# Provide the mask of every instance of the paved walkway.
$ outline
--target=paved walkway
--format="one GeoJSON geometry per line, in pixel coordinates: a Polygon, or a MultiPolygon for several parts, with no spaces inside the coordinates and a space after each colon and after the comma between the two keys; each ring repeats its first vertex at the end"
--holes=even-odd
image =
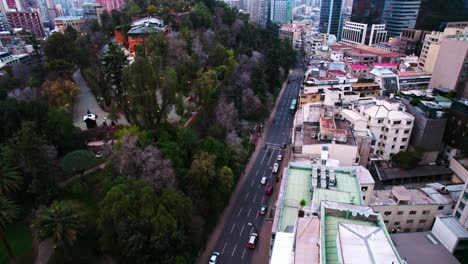
{"type": "MultiPolygon", "coordinates": [[[[92,92],[87,83],[83,77],[80,70],[77,70],[73,75],[73,79],[80,87],[80,93],[75,99],[74,109],[73,114],[73,121],[75,126],[79,127],[83,130],[87,130],[86,124],[82,121],[82,117],[86,114],[88,110],[92,113],[97,115],[98,119],[97,123],[99,127],[103,123],[103,118],[109,114],[100,108],[95,96],[92,92]]],[[[123,114],[120,114],[120,119],[119,117],[118,123],[126,126],[130,125],[123,114]]]]}

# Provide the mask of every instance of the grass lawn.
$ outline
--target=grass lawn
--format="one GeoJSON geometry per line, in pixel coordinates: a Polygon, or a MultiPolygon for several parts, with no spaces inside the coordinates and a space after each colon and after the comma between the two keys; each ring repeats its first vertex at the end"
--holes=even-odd
{"type": "MultiPolygon", "coordinates": [[[[32,248],[32,236],[30,232],[29,227],[22,223],[17,223],[17,224],[10,226],[6,229],[6,236],[11,247],[17,259],[17,263],[33,263],[32,248]]],[[[9,258],[5,247],[3,243],[4,242],[0,242],[0,264],[8,263],[9,258]]]]}

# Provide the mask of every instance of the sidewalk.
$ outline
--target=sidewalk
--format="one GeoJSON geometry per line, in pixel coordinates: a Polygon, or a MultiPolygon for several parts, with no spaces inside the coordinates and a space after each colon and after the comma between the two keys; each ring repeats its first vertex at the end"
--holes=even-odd
{"type": "MultiPolygon", "coordinates": [[[[224,210],[217,225],[208,238],[204,252],[198,256],[196,263],[202,264],[206,262],[209,258],[213,250],[230,215],[234,207],[235,203],[234,201],[238,199],[241,190],[247,178],[246,175],[249,175],[253,165],[257,158],[266,137],[265,135],[257,144],[255,150],[252,154],[246,166],[244,175],[242,174],[236,186],[235,190],[232,194],[228,206],[224,210]]],[[[270,128],[272,120],[276,113],[279,102],[283,95],[284,91],[287,86],[287,81],[285,81],[277,98],[274,106],[266,123],[263,134],[267,135],[268,131],[270,128]]],[[[271,228],[263,227],[261,233],[262,235],[268,228],[267,232],[271,233],[271,228]]],[[[255,263],[256,255],[261,255],[258,253],[253,256],[253,263],[255,263]]],[[[276,202],[277,196],[277,192],[275,192],[276,197],[271,200],[276,202]]],[[[267,256],[265,260],[267,264],[269,258],[267,256]]],[[[266,239],[268,240],[268,248],[270,239],[266,239]]],[[[259,237],[267,237],[263,235],[259,237]]]]}

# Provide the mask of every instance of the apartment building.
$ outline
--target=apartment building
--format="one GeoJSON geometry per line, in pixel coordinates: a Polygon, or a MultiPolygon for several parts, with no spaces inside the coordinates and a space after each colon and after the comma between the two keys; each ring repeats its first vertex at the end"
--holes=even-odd
{"type": "Polygon", "coordinates": [[[41,39],[45,37],[45,33],[38,13],[36,12],[8,12],[7,14],[8,22],[11,28],[22,28],[25,30],[29,31],[33,34],[36,39],[41,39]]]}
{"type": "Polygon", "coordinates": [[[375,98],[375,104],[360,105],[354,109],[356,111],[367,119],[369,129],[374,137],[371,149],[371,153],[377,155],[386,160],[390,160],[393,155],[401,151],[405,151],[407,149],[414,123],[414,117],[408,113],[400,109],[400,105],[398,101],[388,98],[375,98]]]}
{"type": "Polygon", "coordinates": [[[71,16],[61,16],[54,19],[54,23],[55,29],[62,33],[65,31],[68,26],[72,27],[78,32],[83,32],[85,28],[86,22],[86,21],[83,17],[71,16]]]}
{"type": "Polygon", "coordinates": [[[456,91],[457,97],[464,98],[468,98],[468,38],[456,40],[454,39],[446,39],[441,43],[436,62],[435,63],[431,81],[429,87],[432,88],[446,88],[452,91],[456,91]]]}
{"type": "Polygon", "coordinates": [[[400,35],[399,46],[399,51],[397,52],[403,53],[407,55],[415,55],[419,56],[419,55],[421,51],[422,45],[426,35],[432,33],[429,31],[427,31],[410,28],[405,28],[407,29],[403,29],[400,35]]]}
{"type": "Polygon", "coordinates": [[[374,80],[374,82],[378,84],[382,90],[384,95],[396,94],[400,89],[398,79],[398,75],[387,67],[388,66],[383,66],[377,65],[379,66],[374,66],[374,67],[370,72],[370,73],[374,80]]]}
{"type": "Polygon", "coordinates": [[[451,197],[459,195],[464,185],[458,185],[444,186],[438,183],[428,184],[424,188],[412,189],[408,189],[403,186],[395,186],[390,190],[380,190],[374,191],[374,195],[371,197],[369,205],[376,213],[380,213],[389,232],[395,233],[400,232],[419,232],[431,230],[433,224],[437,216],[451,215],[455,207],[456,201],[451,197]]]}
{"type": "Polygon", "coordinates": [[[380,85],[372,81],[373,82],[363,82],[353,83],[352,86],[352,91],[358,94],[360,99],[361,98],[376,97],[381,95],[382,90],[380,87],[380,85]]]}
{"type": "Polygon", "coordinates": [[[288,41],[293,48],[296,49],[300,49],[301,47],[302,38],[301,38],[303,30],[302,26],[297,24],[286,24],[288,25],[283,25],[279,30],[279,38],[288,41]]]}
{"type": "Polygon", "coordinates": [[[456,149],[464,153],[468,152],[468,142],[467,138],[468,130],[467,132],[468,124],[468,99],[464,98],[465,99],[454,99],[448,114],[446,131],[444,135],[444,143],[452,149],[456,149]]]}
{"type": "Polygon", "coordinates": [[[427,73],[433,73],[434,68],[438,55],[441,43],[446,39],[460,39],[460,37],[466,36],[468,29],[452,28],[447,28],[442,32],[435,32],[435,31],[430,34],[426,34],[423,44],[420,56],[419,61],[418,69],[427,73]]]}

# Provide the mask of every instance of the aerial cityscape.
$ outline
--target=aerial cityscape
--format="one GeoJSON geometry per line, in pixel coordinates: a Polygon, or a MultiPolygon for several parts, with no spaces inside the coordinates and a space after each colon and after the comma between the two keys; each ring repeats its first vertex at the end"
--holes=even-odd
{"type": "Polygon", "coordinates": [[[468,264],[468,0],[0,0],[0,211],[0,264],[87,264],[95,263],[196,264],[468,264]]]}

